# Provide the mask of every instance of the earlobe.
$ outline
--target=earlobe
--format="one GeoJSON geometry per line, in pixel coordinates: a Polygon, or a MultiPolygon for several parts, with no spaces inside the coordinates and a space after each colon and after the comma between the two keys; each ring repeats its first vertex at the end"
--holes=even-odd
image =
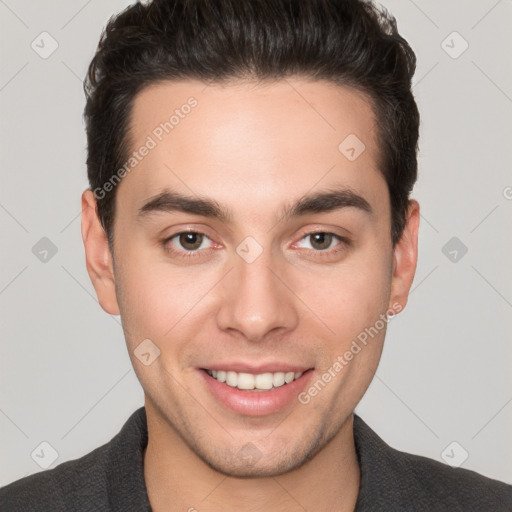
{"type": "Polygon", "coordinates": [[[98,217],[96,209],[96,199],[91,189],[86,189],[82,195],[82,212],[81,227],[86,256],[86,262],[87,270],[101,306],[108,313],[114,315],[119,315],[119,308],[116,295],[112,256],[110,250],[106,233],[98,217]]]}
{"type": "Polygon", "coordinates": [[[414,277],[416,269],[418,253],[418,234],[420,213],[420,208],[417,200],[410,200],[406,219],[406,223],[401,238],[396,244],[393,253],[393,271],[389,307],[399,312],[404,309],[407,303],[409,293],[414,277]]]}

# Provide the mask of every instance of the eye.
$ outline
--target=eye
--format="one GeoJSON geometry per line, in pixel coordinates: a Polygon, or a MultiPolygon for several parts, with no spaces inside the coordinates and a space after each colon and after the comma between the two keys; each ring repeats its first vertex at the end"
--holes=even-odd
{"type": "Polygon", "coordinates": [[[333,233],[320,231],[306,234],[305,236],[301,238],[301,241],[305,241],[310,240],[310,247],[315,252],[324,252],[331,254],[343,249],[350,244],[349,240],[333,233]],[[333,242],[339,241],[340,243],[334,245],[338,249],[330,250],[333,247],[333,242]]]}
{"type": "Polygon", "coordinates": [[[212,247],[203,245],[207,241],[212,241],[205,234],[198,232],[189,231],[185,232],[179,232],[167,238],[162,242],[167,251],[173,254],[185,257],[194,257],[199,255],[198,253],[200,249],[205,250],[212,247]]]}
{"type": "MultiPolygon", "coordinates": [[[[165,250],[172,255],[181,258],[193,258],[202,256],[205,252],[209,253],[214,244],[208,236],[203,233],[193,231],[177,232],[161,242],[165,250]]],[[[301,238],[298,246],[316,254],[314,256],[331,256],[338,252],[343,250],[350,246],[350,240],[330,232],[319,231],[308,233],[301,238]],[[309,247],[304,247],[299,244],[310,239],[309,247]]]]}

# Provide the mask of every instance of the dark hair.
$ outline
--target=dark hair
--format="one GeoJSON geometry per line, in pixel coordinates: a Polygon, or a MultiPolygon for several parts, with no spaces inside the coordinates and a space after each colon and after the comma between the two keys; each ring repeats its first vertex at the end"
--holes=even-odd
{"type": "Polygon", "coordinates": [[[238,79],[277,80],[292,76],[326,80],[362,91],[370,97],[376,121],[379,149],[379,168],[388,183],[391,207],[391,236],[393,245],[399,240],[404,228],[410,192],[416,180],[419,127],[419,114],[411,89],[411,82],[416,66],[416,57],[410,46],[398,33],[395,19],[383,8],[363,0],[154,0],[146,5],[137,2],[110,19],[101,36],[97,51],[89,67],[84,87],[87,101],[84,113],[88,144],[87,162],[89,183],[92,190],[102,189],[102,197],[97,202],[97,212],[112,249],[116,186],[102,188],[125,163],[130,151],[130,122],[134,96],[149,84],[172,79],[199,79],[208,82],[225,82],[238,79]]]}

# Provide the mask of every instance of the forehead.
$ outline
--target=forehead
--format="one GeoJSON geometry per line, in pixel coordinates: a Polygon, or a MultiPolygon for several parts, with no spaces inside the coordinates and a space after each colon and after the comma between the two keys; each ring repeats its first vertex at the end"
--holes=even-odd
{"type": "Polygon", "coordinates": [[[248,200],[268,208],[273,204],[281,206],[283,198],[300,195],[316,186],[344,185],[360,193],[367,189],[370,196],[382,192],[370,189],[386,184],[377,166],[378,154],[375,119],[369,98],[361,92],[327,82],[287,78],[272,83],[236,82],[229,84],[206,84],[194,80],[163,82],[146,87],[134,99],[130,128],[131,150],[144,154],[121,182],[119,191],[127,202],[139,205],[150,197],[170,188],[184,193],[215,197],[220,202],[244,207],[248,200]],[[145,146],[151,149],[139,151],[145,146]]]}

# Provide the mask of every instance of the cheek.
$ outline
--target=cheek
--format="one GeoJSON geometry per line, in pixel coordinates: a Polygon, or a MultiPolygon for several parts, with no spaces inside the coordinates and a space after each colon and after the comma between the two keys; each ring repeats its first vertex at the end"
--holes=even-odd
{"type": "Polygon", "coordinates": [[[135,247],[124,250],[118,258],[116,269],[116,287],[121,315],[128,344],[132,346],[138,344],[143,338],[156,339],[164,332],[171,327],[172,318],[168,318],[169,298],[173,285],[168,285],[155,269],[135,247]]]}
{"type": "Polygon", "coordinates": [[[382,313],[387,311],[391,287],[391,279],[389,270],[390,260],[377,251],[361,251],[341,264],[327,268],[318,268],[312,272],[296,272],[294,278],[298,295],[312,312],[316,314],[317,322],[324,325],[321,331],[330,338],[335,338],[337,345],[341,342],[348,343],[367,327],[372,326],[382,313]]]}
{"type": "Polygon", "coordinates": [[[195,318],[208,302],[208,294],[216,282],[217,275],[212,272],[194,270],[190,268],[173,266],[162,258],[156,259],[139,251],[127,251],[116,273],[116,285],[118,289],[118,300],[124,325],[127,327],[129,343],[133,344],[144,338],[157,340],[161,343],[176,336],[177,330],[185,339],[186,335],[185,326],[195,324],[195,318]]]}

